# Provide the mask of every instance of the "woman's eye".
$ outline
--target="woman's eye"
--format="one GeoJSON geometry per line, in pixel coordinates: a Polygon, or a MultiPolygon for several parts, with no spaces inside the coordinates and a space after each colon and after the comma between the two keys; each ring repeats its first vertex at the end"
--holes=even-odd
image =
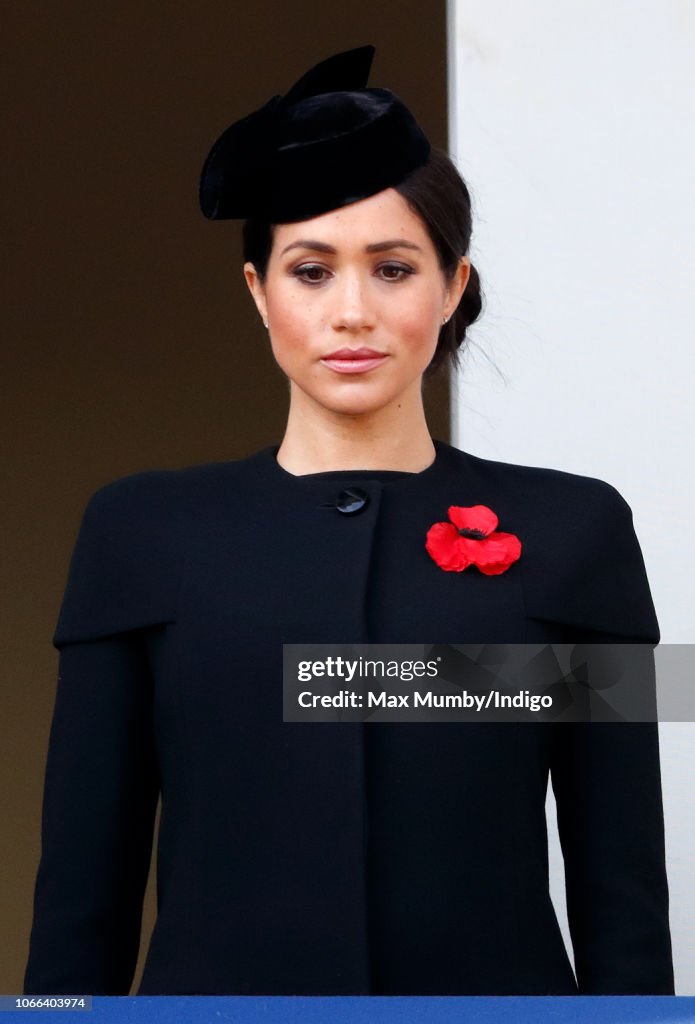
{"type": "Polygon", "coordinates": [[[321,267],[317,265],[304,265],[294,269],[292,272],[294,276],[310,284],[317,284],[322,282],[326,271],[321,267]]]}
{"type": "Polygon", "coordinates": [[[413,273],[412,269],[406,266],[397,264],[390,263],[382,265],[379,269],[386,281],[398,281],[413,273]]]}

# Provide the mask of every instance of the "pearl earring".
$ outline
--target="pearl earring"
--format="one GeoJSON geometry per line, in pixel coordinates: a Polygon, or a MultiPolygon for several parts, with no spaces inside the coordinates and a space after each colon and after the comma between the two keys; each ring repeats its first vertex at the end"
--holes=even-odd
{"type": "Polygon", "coordinates": [[[264,328],[268,329],[268,322],[264,320],[263,322],[264,328]]]}
{"type": "Polygon", "coordinates": [[[449,318],[449,316],[447,316],[443,318],[442,325],[444,325],[448,322],[449,318]]]}

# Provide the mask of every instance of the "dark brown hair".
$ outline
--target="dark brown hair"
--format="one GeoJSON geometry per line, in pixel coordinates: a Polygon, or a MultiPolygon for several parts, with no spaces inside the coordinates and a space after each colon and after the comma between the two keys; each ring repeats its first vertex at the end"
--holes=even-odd
{"type": "MultiPolygon", "coordinates": [[[[409,175],[404,181],[394,187],[425,224],[438,256],[439,265],[449,282],[454,278],[460,258],[468,254],[472,230],[471,203],[468,188],[451,160],[444,151],[432,147],[428,161],[409,175]]],[[[447,323],[441,327],[436,351],[425,373],[428,377],[447,363],[453,367],[458,363],[467,328],[480,316],[483,300],[478,272],[471,263],[469,280],[459,304],[447,323]]],[[[255,219],[245,221],[243,229],[243,260],[253,263],[261,282],[265,281],[273,240],[273,224],[255,219]]]]}

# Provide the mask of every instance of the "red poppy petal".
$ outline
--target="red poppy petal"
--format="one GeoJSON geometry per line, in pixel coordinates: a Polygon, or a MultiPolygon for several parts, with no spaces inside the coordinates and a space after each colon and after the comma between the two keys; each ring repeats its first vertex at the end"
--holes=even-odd
{"type": "Polygon", "coordinates": [[[498,575],[508,570],[510,563],[506,562],[496,563],[483,566],[477,566],[480,572],[486,575],[498,575]]]}
{"type": "Polygon", "coordinates": [[[480,550],[480,546],[486,539],[473,539],[464,537],[457,534],[458,543],[462,552],[463,552],[469,562],[476,563],[480,550]]]}
{"type": "Polygon", "coordinates": [[[465,547],[460,542],[465,539],[460,537],[456,528],[450,523],[441,522],[433,524],[427,532],[425,545],[428,552],[437,565],[447,571],[462,571],[470,564],[471,560],[465,547]]]}
{"type": "Polygon", "coordinates": [[[449,518],[458,529],[472,529],[479,530],[487,536],[495,530],[498,524],[498,517],[490,508],[484,505],[476,505],[468,507],[452,506],[448,509],[449,518]]]}
{"type": "Polygon", "coordinates": [[[477,555],[473,560],[481,572],[490,575],[498,574],[505,571],[508,567],[520,557],[522,546],[518,538],[510,533],[496,532],[485,539],[478,542],[477,555]]]}

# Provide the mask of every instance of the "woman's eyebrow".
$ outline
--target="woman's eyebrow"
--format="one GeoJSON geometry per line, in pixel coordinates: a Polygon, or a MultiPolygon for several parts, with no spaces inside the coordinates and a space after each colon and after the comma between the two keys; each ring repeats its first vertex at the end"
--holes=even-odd
{"type": "Polygon", "coordinates": [[[382,242],[371,244],[366,247],[366,252],[378,252],[398,248],[406,248],[422,252],[421,247],[416,244],[405,239],[393,239],[382,242]]]}
{"type": "MultiPolygon", "coordinates": [[[[365,251],[369,253],[378,252],[399,248],[406,248],[422,252],[421,247],[416,244],[405,239],[393,239],[370,244],[365,247],[365,251]]],[[[298,240],[290,244],[283,249],[281,255],[294,248],[302,248],[330,254],[336,254],[336,249],[329,244],[316,240],[307,239],[303,240],[298,240]]]]}

